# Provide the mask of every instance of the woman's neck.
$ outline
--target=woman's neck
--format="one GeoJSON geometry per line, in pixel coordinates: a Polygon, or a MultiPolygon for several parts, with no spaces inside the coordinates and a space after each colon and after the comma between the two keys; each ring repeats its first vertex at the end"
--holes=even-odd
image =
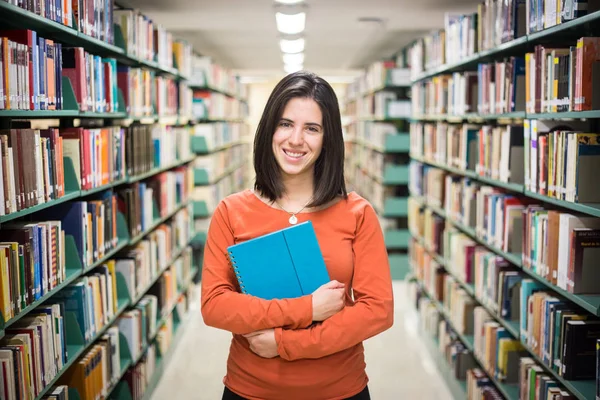
{"type": "Polygon", "coordinates": [[[289,176],[282,176],[285,189],[285,193],[281,199],[277,199],[280,205],[287,209],[290,208],[290,211],[299,209],[303,207],[312,200],[314,187],[313,186],[313,179],[312,174],[301,174],[303,175],[289,176]]]}

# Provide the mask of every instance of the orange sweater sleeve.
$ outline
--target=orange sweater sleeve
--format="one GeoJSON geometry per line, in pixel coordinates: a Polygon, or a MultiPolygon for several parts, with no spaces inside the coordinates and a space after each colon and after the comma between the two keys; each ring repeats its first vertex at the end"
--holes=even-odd
{"type": "Polygon", "coordinates": [[[227,252],[227,247],[234,244],[234,238],[226,203],[221,202],[213,214],[209,228],[205,249],[201,285],[201,309],[204,321],[207,325],[229,331],[235,334],[245,334],[265,329],[282,327],[293,329],[309,327],[312,322],[312,295],[305,296],[293,299],[273,300],[266,300],[240,293],[237,279],[229,263],[227,252]]]}
{"type": "Polygon", "coordinates": [[[382,231],[372,206],[365,206],[363,215],[359,217],[357,230],[353,245],[354,263],[353,291],[355,300],[354,304],[345,308],[328,319],[307,329],[276,329],[275,334],[280,356],[285,360],[310,359],[321,358],[352,347],[373,336],[391,327],[393,323],[393,296],[390,269],[382,231]]]}

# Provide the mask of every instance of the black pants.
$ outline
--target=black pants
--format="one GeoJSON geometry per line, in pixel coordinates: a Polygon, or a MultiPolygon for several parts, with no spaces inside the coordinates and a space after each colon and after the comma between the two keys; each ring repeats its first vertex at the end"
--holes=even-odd
{"type": "MultiPolygon", "coordinates": [[[[345,400],[371,400],[368,388],[368,386],[366,386],[360,393],[345,400]]],[[[236,394],[230,390],[226,387],[225,387],[223,395],[222,400],[245,400],[244,398],[236,394]]]]}

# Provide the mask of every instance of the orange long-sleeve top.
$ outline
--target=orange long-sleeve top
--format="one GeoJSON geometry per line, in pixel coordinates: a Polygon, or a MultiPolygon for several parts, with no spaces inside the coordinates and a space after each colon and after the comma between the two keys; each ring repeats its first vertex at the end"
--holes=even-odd
{"type": "Polygon", "coordinates": [[[376,213],[367,201],[354,192],[349,192],[348,197],[323,210],[297,214],[299,223],[308,220],[312,221],[330,278],[346,284],[345,306],[341,311],[322,322],[312,322],[312,295],[292,299],[266,300],[241,293],[236,277],[227,259],[227,247],[289,226],[287,212],[266,205],[250,189],[227,197],[221,201],[213,214],[208,233],[203,262],[201,303],[203,318],[207,325],[233,332],[224,384],[232,391],[248,399],[307,399],[324,400],[348,398],[360,392],[368,382],[365,367],[363,341],[391,327],[393,320],[393,297],[389,264],[382,231],[376,213]],[[251,351],[247,339],[241,335],[274,327],[280,357],[269,359],[262,358],[251,351]]]}

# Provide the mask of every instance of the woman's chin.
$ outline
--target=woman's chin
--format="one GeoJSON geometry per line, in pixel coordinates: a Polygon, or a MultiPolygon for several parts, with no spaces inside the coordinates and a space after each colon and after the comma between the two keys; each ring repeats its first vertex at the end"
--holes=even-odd
{"type": "Polygon", "coordinates": [[[282,167],[281,166],[281,170],[284,175],[289,176],[300,176],[305,174],[308,172],[306,168],[297,166],[292,166],[286,165],[282,167]]]}

